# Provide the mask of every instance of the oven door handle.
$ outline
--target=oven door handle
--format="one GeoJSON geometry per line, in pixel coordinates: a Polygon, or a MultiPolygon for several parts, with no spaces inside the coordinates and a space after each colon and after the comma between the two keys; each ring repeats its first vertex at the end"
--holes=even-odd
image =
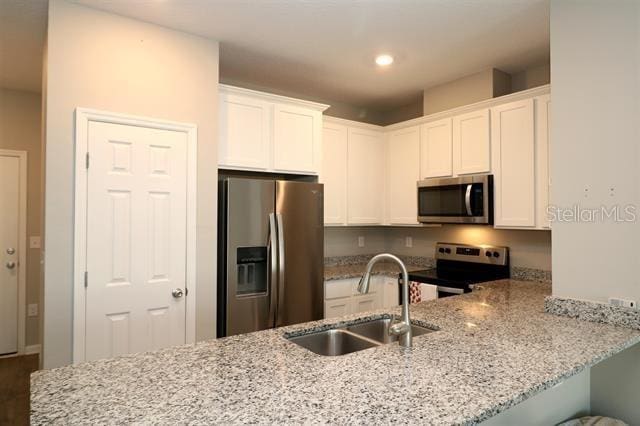
{"type": "Polygon", "coordinates": [[[469,216],[473,216],[473,214],[471,206],[471,198],[472,184],[468,184],[466,189],[465,198],[465,204],[468,217],[469,216]]]}
{"type": "Polygon", "coordinates": [[[439,291],[447,293],[456,294],[464,294],[464,289],[459,288],[455,288],[440,286],[438,286],[437,289],[439,291]]]}

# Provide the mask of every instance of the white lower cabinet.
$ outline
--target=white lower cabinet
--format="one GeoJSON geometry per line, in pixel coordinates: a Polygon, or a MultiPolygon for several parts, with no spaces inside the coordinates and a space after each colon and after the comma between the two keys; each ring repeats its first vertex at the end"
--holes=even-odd
{"type": "Polygon", "coordinates": [[[345,316],[351,313],[351,301],[349,297],[348,298],[344,298],[329,300],[325,300],[325,318],[331,318],[345,316]]]}
{"type": "Polygon", "coordinates": [[[385,294],[384,277],[380,276],[371,277],[370,290],[368,294],[360,294],[357,290],[357,286],[360,278],[354,278],[350,279],[325,281],[325,300],[324,304],[325,310],[325,318],[333,318],[361,312],[369,311],[388,306],[384,304],[385,294]]]}

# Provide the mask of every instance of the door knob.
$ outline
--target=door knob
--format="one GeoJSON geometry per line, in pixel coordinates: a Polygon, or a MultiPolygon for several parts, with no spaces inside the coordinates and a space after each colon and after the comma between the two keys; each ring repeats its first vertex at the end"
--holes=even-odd
{"type": "Polygon", "coordinates": [[[16,265],[16,263],[12,261],[10,261],[6,263],[6,267],[9,269],[14,269],[16,265]]]}
{"type": "Polygon", "coordinates": [[[12,255],[15,253],[15,248],[9,247],[11,248],[7,248],[6,251],[7,254],[12,255]]]}
{"type": "Polygon", "coordinates": [[[172,296],[175,298],[181,298],[183,295],[183,290],[179,288],[175,288],[177,289],[172,290],[172,296]]]}

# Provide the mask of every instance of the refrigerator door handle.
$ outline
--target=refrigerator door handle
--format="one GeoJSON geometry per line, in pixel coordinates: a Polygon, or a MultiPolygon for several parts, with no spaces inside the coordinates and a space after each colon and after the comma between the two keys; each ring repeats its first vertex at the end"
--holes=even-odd
{"type": "Polygon", "coordinates": [[[269,267],[268,276],[269,302],[269,315],[268,323],[270,328],[276,327],[275,326],[276,319],[277,295],[276,287],[278,282],[277,269],[278,271],[278,259],[277,244],[278,236],[276,228],[276,221],[274,213],[269,213],[269,230],[267,250],[268,252],[268,263],[269,267]]]}
{"type": "Polygon", "coordinates": [[[283,219],[281,213],[276,213],[277,229],[277,236],[278,258],[278,290],[276,314],[276,327],[283,324],[282,313],[286,310],[284,309],[285,283],[285,247],[283,219]]]}

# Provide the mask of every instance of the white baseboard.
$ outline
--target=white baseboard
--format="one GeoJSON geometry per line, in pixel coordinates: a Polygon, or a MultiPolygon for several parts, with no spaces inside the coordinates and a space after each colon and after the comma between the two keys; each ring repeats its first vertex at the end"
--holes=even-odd
{"type": "Polygon", "coordinates": [[[27,355],[36,354],[40,354],[41,352],[41,345],[39,344],[35,344],[37,345],[31,345],[25,346],[24,350],[24,354],[27,355]]]}

